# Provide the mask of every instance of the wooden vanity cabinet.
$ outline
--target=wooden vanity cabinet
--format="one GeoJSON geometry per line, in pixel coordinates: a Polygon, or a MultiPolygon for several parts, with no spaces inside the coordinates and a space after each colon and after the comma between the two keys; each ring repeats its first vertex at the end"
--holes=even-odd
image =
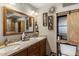
{"type": "Polygon", "coordinates": [[[46,39],[44,39],[32,45],[27,48],[22,50],[19,52],[13,55],[16,56],[45,56],[46,54],[46,39]]]}
{"type": "Polygon", "coordinates": [[[44,39],[42,40],[37,43],[33,45],[28,48],[28,56],[45,56],[46,54],[46,39],[44,39]]]}
{"type": "Polygon", "coordinates": [[[29,48],[28,46],[28,56],[39,56],[40,55],[39,50],[39,46],[40,48],[39,42],[35,43],[35,44],[30,46],[29,48]]]}
{"type": "Polygon", "coordinates": [[[39,48],[40,50],[40,56],[45,56],[46,54],[46,39],[42,40],[39,42],[40,46],[39,48]]]}
{"type": "Polygon", "coordinates": [[[12,56],[27,56],[27,49],[28,48],[24,49],[18,52],[15,52],[17,53],[12,56]]]}

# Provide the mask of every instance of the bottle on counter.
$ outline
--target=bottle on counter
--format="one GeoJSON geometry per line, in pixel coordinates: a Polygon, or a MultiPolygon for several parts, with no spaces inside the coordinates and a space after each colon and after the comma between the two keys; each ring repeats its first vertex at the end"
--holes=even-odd
{"type": "Polygon", "coordinates": [[[39,32],[37,22],[36,20],[35,25],[35,32],[39,32]]]}
{"type": "Polygon", "coordinates": [[[23,31],[22,38],[23,42],[25,39],[25,33],[23,31]]]}
{"type": "Polygon", "coordinates": [[[57,39],[60,40],[60,36],[59,35],[57,39]]]}

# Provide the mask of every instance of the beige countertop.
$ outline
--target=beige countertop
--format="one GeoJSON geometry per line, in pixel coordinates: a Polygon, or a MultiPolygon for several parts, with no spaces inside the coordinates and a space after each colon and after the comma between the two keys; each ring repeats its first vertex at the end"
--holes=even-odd
{"type": "Polygon", "coordinates": [[[3,47],[5,46],[0,47],[0,56],[8,56],[19,51],[32,45],[33,44],[38,42],[46,38],[47,37],[43,36],[41,37],[31,38],[27,41],[20,41],[9,44],[7,45],[9,46],[3,47]]]}
{"type": "Polygon", "coordinates": [[[73,45],[79,46],[79,43],[68,40],[57,40],[58,43],[67,43],[73,45]]]}

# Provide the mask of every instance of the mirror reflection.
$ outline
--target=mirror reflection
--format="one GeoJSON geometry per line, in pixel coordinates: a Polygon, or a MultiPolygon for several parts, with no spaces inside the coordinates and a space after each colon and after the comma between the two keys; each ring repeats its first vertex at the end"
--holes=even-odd
{"type": "Polygon", "coordinates": [[[29,16],[20,12],[9,9],[5,8],[7,9],[4,11],[6,11],[5,16],[6,14],[6,20],[5,18],[6,22],[5,20],[6,24],[5,23],[6,30],[6,34],[18,33],[27,32],[33,32],[34,30],[33,26],[34,28],[34,17],[29,16]]]}

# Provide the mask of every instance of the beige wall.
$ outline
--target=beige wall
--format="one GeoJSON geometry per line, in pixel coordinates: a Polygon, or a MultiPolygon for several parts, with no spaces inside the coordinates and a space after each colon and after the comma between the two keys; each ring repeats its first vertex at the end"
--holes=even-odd
{"type": "Polygon", "coordinates": [[[56,9],[56,13],[66,11],[75,9],[79,9],[79,4],[76,4],[65,7],[62,6],[62,4],[60,4],[56,6],[57,8],[56,9]]]}
{"type": "Polygon", "coordinates": [[[48,29],[47,25],[45,28],[43,25],[43,14],[44,12],[48,12],[49,8],[45,7],[47,8],[43,8],[39,10],[39,14],[37,20],[37,21],[39,28],[39,34],[42,35],[47,35],[47,39],[52,52],[56,52],[56,17],[55,13],[52,14],[48,13],[48,15],[53,15],[54,17],[54,30],[48,30],[48,29]]]}

